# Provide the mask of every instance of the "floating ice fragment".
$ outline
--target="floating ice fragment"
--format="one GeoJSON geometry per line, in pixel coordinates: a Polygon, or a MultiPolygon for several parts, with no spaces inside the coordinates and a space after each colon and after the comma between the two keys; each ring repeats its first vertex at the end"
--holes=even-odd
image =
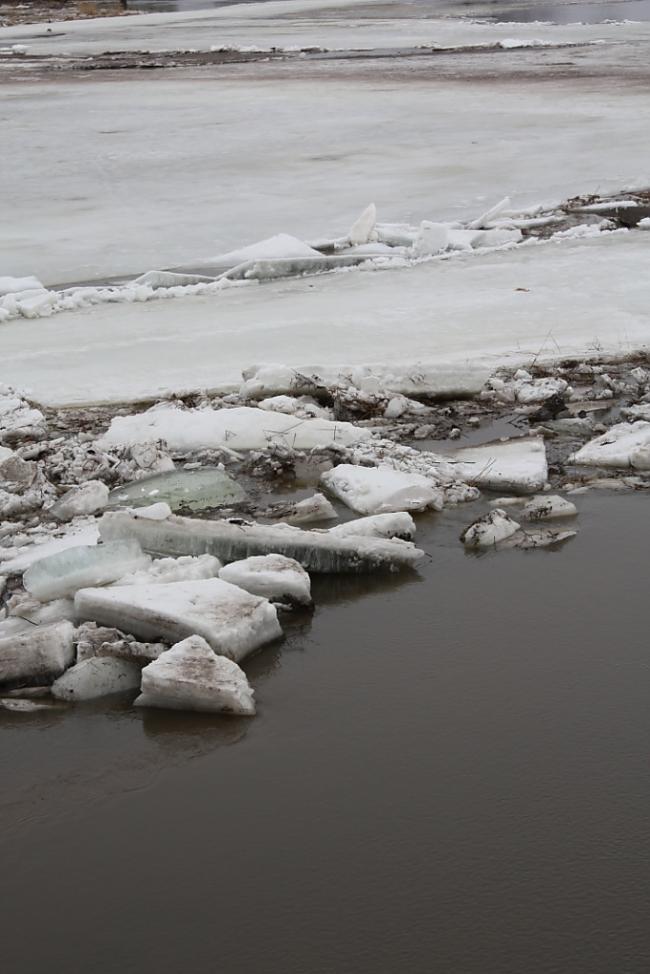
{"type": "Polygon", "coordinates": [[[135,702],[135,706],[206,712],[220,712],[241,715],[255,715],[254,694],[243,672],[235,662],[215,654],[206,641],[199,636],[193,635],[174,646],[142,670],[142,692],[135,702]]]}
{"type": "Polygon", "coordinates": [[[428,508],[441,510],[444,503],[444,496],[441,490],[433,485],[425,476],[415,473],[406,473],[385,465],[374,467],[368,467],[349,464],[342,464],[322,474],[321,482],[328,490],[352,509],[362,514],[371,514],[407,511],[422,511],[428,508]]]}
{"type": "Polygon", "coordinates": [[[105,513],[100,522],[101,537],[107,540],[136,537],[145,550],[154,555],[186,555],[213,554],[226,563],[255,555],[277,553],[295,559],[308,571],[331,573],[340,572],[364,572],[378,570],[396,570],[413,566],[423,557],[423,552],[408,542],[354,537],[338,537],[327,532],[309,531],[287,525],[266,525],[227,521],[206,521],[174,516],[161,523],[135,519],[126,513],[105,513]]]}
{"type": "Polygon", "coordinates": [[[95,621],[102,625],[119,628],[142,639],[174,643],[193,634],[202,635],[216,653],[240,660],[266,643],[279,637],[281,633],[275,608],[266,600],[255,596],[218,578],[204,580],[171,583],[164,586],[154,584],[125,586],[101,589],[91,588],[80,590],[75,597],[75,608],[80,621],[95,621]]]}
{"type": "Polygon", "coordinates": [[[576,516],[577,508],[573,503],[558,495],[540,495],[532,498],[521,510],[520,516],[527,521],[537,521],[576,516]]]}
{"type": "Polygon", "coordinates": [[[510,490],[520,493],[533,493],[542,490],[547,480],[548,472],[544,442],[540,437],[523,437],[516,439],[461,449],[449,459],[455,461],[456,473],[459,478],[483,488],[497,490],[510,490]]]}
{"type": "Polygon", "coordinates": [[[484,515],[478,520],[465,529],[459,538],[466,547],[484,548],[494,546],[519,531],[520,525],[503,510],[497,508],[484,515]]]}
{"type": "Polygon", "coordinates": [[[274,516],[291,525],[297,525],[337,519],[337,514],[331,502],[321,493],[315,493],[313,496],[291,504],[285,505],[280,504],[264,512],[264,516],[274,516]]]}
{"type": "Polygon", "coordinates": [[[75,664],[53,683],[51,693],[56,699],[76,701],[88,700],[137,688],[140,684],[141,668],[135,663],[107,656],[89,658],[75,664]]]}
{"type": "Polygon", "coordinates": [[[179,470],[147,477],[114,489],[111,493],[109,501],[111,506],[151,506],[153,500],[166,503],[171,511],[183,509],[198,511],[237,504],[244,500],[246,495],[242,487],[224,471],[218,468],[204,468],[194,470],[179,470]]]}
{"type": "Polygon", "coordinates": [[[136,539],[112,542],[95,546],[83,546],[70,548],[39,560],[26,571],[23,578],[23,583],[27,591],[42,603],[72,595],[81,588],[108,584],[129,573],[150,564],[150,558],[144,554],[136,539]]]}
{"type": "Polygon", "coordinates": [[[311,604],[311,586],[309,576],[299,563],[292,559],[276,553],[262,556],[254,556],[231,563],[220,570],[219,577],[251,593],[268,599],[275,602],[287,602],[307,605],[311,604]]]}

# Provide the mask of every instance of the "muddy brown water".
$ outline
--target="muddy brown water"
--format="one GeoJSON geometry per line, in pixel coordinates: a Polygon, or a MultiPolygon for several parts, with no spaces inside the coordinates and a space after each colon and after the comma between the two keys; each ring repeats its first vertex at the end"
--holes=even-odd
{"type": "Polygon", "coordinates": [[[456,538],[479,504],[419,519],[419,542],[432,554],[418,575],[408,577],[315,579],[315,616],[295,616],[284,642],[261,653],[246,666],[257,693],[259,714],[251,720],[133,711],[125,702],[93,704],[42,717],[0,716],[1,967],[12,974],[89,969],[95,974],[175,974],[186,969],[244,974],[414,974],[645,974],[650,964],[649,806],[650,648],[648,641],[647,553],[650,545],[647,495],[593,492],[578,497],[580,536],[557,551],[466,554],[456,538]]]}

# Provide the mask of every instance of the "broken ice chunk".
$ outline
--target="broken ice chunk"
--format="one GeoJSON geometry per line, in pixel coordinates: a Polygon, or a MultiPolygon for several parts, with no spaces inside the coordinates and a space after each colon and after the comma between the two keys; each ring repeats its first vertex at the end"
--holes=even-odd
{"type": "Polygon", "coordinates": [[[239,407],[231,409],[193,409],[185,410],[169,405],[138,414],[114,418],[107,433],[100,440],[101,447],[127,446],[135,442],[153,438],[164,439],[171,449],[186,451],[226,447],[237,450],[263,449],[276,444],[302,450],[316,447],[345,446],[371,437],[370,431],[345,422],[335,422],[322,419],[302,419],[253,407],[239,407]]]}
{"type": "Polygon", "coordinates": [[[126,574],[148,566],[151,559],[145,555],[137,541],[132,539],[94,546],[83,546],[67,549],[39,560],[26,571],[23,578],[23,583],[27,591],[43,603],[72,595],[80,588],[109,584],[126,574]]]}
{"type": "Polygon", "coordinates": [[[573,503],[558,495],[540,495],[533,498],[521,509],[520,516],[527,521],[536,521],[576,516],[577,508],[573,503]]]}
{"type": "Polygon", "coordinates": [[[380,538],[399,538],[410,541],[415,535],[416,528],[415,523],[411,515],[405,512],[379,514],[355,519],[333,527],[329,529],[329,533],[338,536],[360,536],[380,538]]]}
{"type": "Polygon", "coordinates": [[[613,426],[605,433],[589,442],[569,458],[569,462],[582,465],[608,467],[626,469],[650,470],[650,422],[640,421],[632,423],[621,423],[613,426]]]}
{"type": "Polygon", "coordinates": [[[313,496],[291,504],[279,504],[267,509],[263,513],[265,517],[272,517],[279,518],[291,525],[298,525],[315,522],[337,519],[337,514],[331,502],[321,493],[315,493],[313,496]]]}
{"type": "Polygon", "coordinates": [[[108,627],[99,627],[93,622],[85,622],[76,630],[77,662],[91,658],[108,656],[128,660],[142,665],[155,659],[169,648],[166,643],[153,643],[136,641],[133,636],[124,633],[117,629],[108,627]]]}
{"type": "Polygon", "coordinates": [[[239,561],[233,562],[221,569],[219,577],[251,593],[276,602],[286,602],[307,605],[311,604],[311,585],[309,576],[299,563],[293,559],[277,554],[270,554],[262,556],[253,556],[239,561]]]}
{"type": "Polygon", "coordinates": [[[202,635],[216,653],[240,660],[261,646],[279,637],[281,632],[275,608],[266,600],[255,596],[219,578],[186,582],[177,582],[162,586],[154,584],[125,586],[102,589],[90,588],[79,591],[75,597],[75,610],[80,621],[95,621],[101,625],[119,628],[144,640],[161,641],[172,644],[193,634],[202,635]]]}
{"type": "Polygon", "coordinates": [[[542,490],[547,480],[548,472],[544,442],[542,438],[524,437],[521,438],[462,449],[448,459],[454,461],[457,476],[471,484],[487,489],[498,490],[510,490],[520,493],[532,493],[542,490]]]}
{"type": "Polygon", "coordinates": [[[77,516],[94,514],[105,508],[108,502],[109,494],[108,488],[102,481],[87,481],[82,486],[73,488],[65,494],[49,509],[49,513],[58,520],[65,521],[71,520],[77,516]]]}
{"type": "Polygon", "coordinates": [[[417,236],[413,244],[413,256],[420,258],[436,255],[446,250],[449,243],[449,229],[447,225],[439,223],[434,223],[427,221],[423,221],[420,226],[417,236]]]}
{"type": "Polygon", "coordinates": [[[499,548],[514,548],[526,550],[538,548],[554,547],[577,535],[576,530],[567,530],[563,531],[551,528],[542,528],[535,530],[526,530],[522,529],[499,543],[499,548]]]}
{"type": "Polygon", "coordinates": [[[375,227],[377,214],[375,204],[371,203],[361,214],[353,224],[349,232],[349,240],[352,245],[361,245],[369,242],[375,238],[375,227]]]}
{"type": "Polygon", "coordinates": [[[497,508],[484,515],[462,532],[460,539],[466,547],[482,548],[494,546],[519,531],[520,525],[515,521],[503,510],[497,508]]]}
{"type": "Polygon", "coordinates": [[[233,521],[209,521],[173,516],[161,523],[136,519],[123,512],[107,513],[102,517],[100,529],[103,539],[137,538],[144,549],[154,555],[184,555],[213,554],[227,562],[261,554],[278,553],[297,560],[307,571],[326,572],[362,572],[378,570],[397,570],[413,566],[423,557],[423,552],[408,542],[355,537],[338,537],[327,532],[309,531],[287,525],[264,525],[233,521]]]}
{"type": "Polygon", "coordinates": [[[78,701],[88,700],[137,688],[140,684],[141,668],[135,663],[107,656],[89,658],[75,664],[53,683],[51,691],[55,699],[78,701]]]}
{"type": "Polygon", "coordinates": [[[184,508],[195,511],[238,504],[245,499],[246,495],[242,487],[223,470],[215,467],[192,470],[182,470],[154,475],[114,489],[111,493],[109,502],[111,506],[151,506],[153,501],[167,503],[172,512],[184,508]]]}
{"type": "Polygon", "coordinates": [[[428,508],[442,510],[445,494],[423,475],[398,471],[387,465],[371,467],[342,464],[321,475],[321,481],[328,490],[352,509],[362,514],[371,514],[410,511],[422,511],[428,508]]]}
{"type": "Polygon", "coordinates": [[[511,201],[509,197],[505,197],[499,202],[480,215],[477,219],[468,224],[468,228],[478,230],[488,228],[491,221],[509,207],[511,201]]]}
{"type": "Polygon", "coordinates": [[[235,662],[215,654],[206,641],[199,636],[193,635],[174,646],[142,670],[142,692],[135,702],[135,706],[242,715],[255,715],[254,694],[244,673],[235,662]]]}
{"type": "Polygon", "coordinates": [[[73,641],[74,629],[72,623],[65,621],[54,625],[39,627],[30,627],[28,631],[14,634],[0,639],[0,684],[20,685],[21,683],[36,684],[49,684],[74,662],[74,648],[73,641]]]}

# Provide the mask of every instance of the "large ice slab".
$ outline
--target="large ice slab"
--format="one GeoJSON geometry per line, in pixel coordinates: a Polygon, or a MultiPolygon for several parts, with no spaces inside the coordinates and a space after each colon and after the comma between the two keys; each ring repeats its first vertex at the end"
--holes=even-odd
{"type": "Polygon", "coordinates": [[[146,552],[156,556],[213,554],[226,563],[251,556],[277,553],[296,560],[308,571],[331,573],[364,572],[378,570],[397,570],[415,566],[424,553],[409,542],[357,537],[338,537],[328,532],[308,531],[288,525],[265,525],[228,521],[209,521],[173,516],[161,522],[146,521],[121,512],[104,514],[100,523],[101,537],[106,540],[136,538],[146,552]]]}
{"type": "Polygon", "coordinates": [[[163,439],[172,450],[197,450],[224,447],[237,450],[262,449],[277,444],[297,449],[310,449],[315,447],[344,446],[369,438],[370,431],[358,428],[346,422],[335,422],[322,419],[303,419],[250,407],[241,407],[230,409],[193,409],[183,410],[171,405],[157,407],[143,413],[114,418],[107,432],[99,441],[100,448],[131,446],[136,443],[154,439],[163,439]]]}
{"type": "Polygon", "coordinates": [[[457,474],[459,478],[479,487],[494,490],[511,490],[518,493],[534,493],[543,489],[548,477],[548,471],[544,441],[538,437],[522,437],[522,438],[461,449],[447,459],[454,462],[457,474]]]}
{"type": "Polygon", "coordinates": [[[178,643],[142,671],[142,692],[135,702],[135,706],[180,710],[251,715],[255,714],[254,694],[244,673],[234,661],[216,655],[205,640],[195,635],[178,643]]]}
{"type": "Polygon", "coordinates": [[[101,545],[70,548],[42,559],[26,570],[23,579],[23,584],[29,593],[43,602],[64,598],[85,587],[103,585],[115,581],[127,573],[149,566],[150,558],[144,554],[137,541],[131,538],[126,540],[106,543],[101,545]]]}
{"type": "Polygon", "coordinates": [[[135,663],[107,656],[89,658],[75,664],[53,683],[51,692],[54,697],[61,700],[80,701],[88,700],[134,689],[140,686],[141,667],[135,663]]]}
{"type": "Polygon", "coordinates": [[[83,485],[73,488],[67,492],[50,508],[49,513],[58,520],[68,521],[78,516],[91,515],[103,510],[107,505],[109,497],[109,489],[102,481],[87,481],[83,485]]]}
{"type": "Polygon", "coordinates": [[[151,505],[155,502],[166,502],[173,512],[184,508],[194,511],[227,506],[241,502],[246,496],[242,487],[222,469],[215,467],[206,467],[196,470],[185,470],[173,471],[144,478],[116,488],[110,493],[109,506],[124,506],[135,507],[151,505]]]}
{"type": "Polygon", "coordinates": [[[79,591],[75,597],[75,608],[79,621],[94,621],[101,625],[115,627],[146,640],[174,643],[194,634],[201,635],[218,654],[239,660],[282,634],[275,608],[266,600],[253,595],[219,578],[157,585],[122,586],[105,589],[90,588],[79,591]]]}
{"type": "Polygon", "coordinates": [[[74,662],[74,647],[73,643],[74,629],[72,623],[65,621],[54,625],[39,627],[30,627],[28,631],[19,632],[0,639],[0,684],[20,685],[21,683],[38,684],[49,684],[74,662]]]}
{"type": "Polygon", "coordinates": [[[650,422],[639,421],[632,423],[621,423],[613,426],[605,433],[587,443],[570,458],[570,462],[582,465],[627,469],[650,470],[650,422]]]}
{"type": "Polygon", "coordinates": [[[221,569],[219,577],[251,593],[276,602],[286,602],[307,605],[311,604],[311,585],[308,573],[293,559],[277,554],[269,554],[262,556],[253,556],[239,561],[233,562],[221,569]]]}
{"type": "Polygon", "coordinates": [[[443,492],[424,476],[416,473],[407,473],[394,469],[387,465],[372,467],[348,464],[342,464],[321,475],[321,483],[333,494],[353,510],[366,515],[397,512],[422,511],[428,508],[442,509],[444,502],[443,492]]]}

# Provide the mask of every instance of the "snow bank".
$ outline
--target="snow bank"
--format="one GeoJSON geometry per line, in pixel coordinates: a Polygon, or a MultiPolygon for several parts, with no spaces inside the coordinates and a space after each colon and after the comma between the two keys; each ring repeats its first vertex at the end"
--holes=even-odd
{"type": "Polygon", "coordinates": [[[296,449],[308,450],[316,447],[345,446],[370,438],[371,432],[348,423],[316,419],[305,420],[252,407],[241,407],[230,409],[197,409],[183,410],[171,405],[163,405],[139,414],[114,418],[107,432],[96,444],[101,450],[119,446],[124,447],[148,440],[164,440],[171,450],[188,451],[224,447],[237,450],[263,449],[273,445],[281,445],[296,449]]]}

